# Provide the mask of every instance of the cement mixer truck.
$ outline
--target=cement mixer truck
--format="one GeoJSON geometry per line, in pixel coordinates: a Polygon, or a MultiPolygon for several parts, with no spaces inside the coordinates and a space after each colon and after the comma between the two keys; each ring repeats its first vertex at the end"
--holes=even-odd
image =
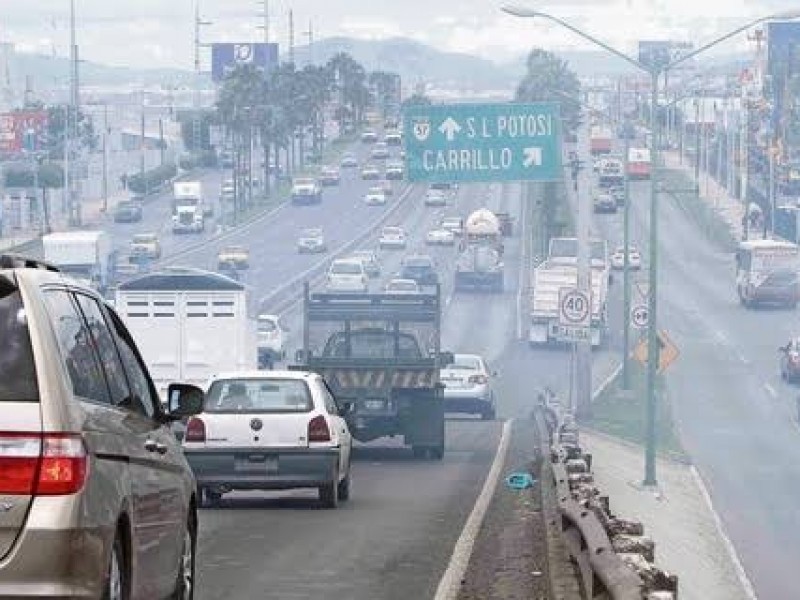
{"type": "Polygon", "coordinates": [[[466,220],[464,227],[464,232],[459,249],[460,253],[456,263],[455,278],[455,291],[470,289],[487,289],[499,293],[503,291],[503,249],[502,232],[500,222],[496,215],[487,209],[483,208],[470,214],[466,220]]]}

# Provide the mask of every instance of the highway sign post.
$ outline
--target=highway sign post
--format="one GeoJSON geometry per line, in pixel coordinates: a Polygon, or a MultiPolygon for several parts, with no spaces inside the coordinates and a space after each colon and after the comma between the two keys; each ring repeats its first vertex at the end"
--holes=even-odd
{"type": "Polygon", "coordinates": [[[577,341],[590,339],[591,309],[590,297],[587,293],[573,288],[562,288],[559,292],[559,338],[564,341],[577,341]]]}
{"type": "Polygon", "coordinates": [[[405,109],[403,117],[405,140],[407,178],[412,182],[489,182],[512,181],[554,181],[562,179],[561,162],[561,124],[558,103],[536,103],[528,104],[496,103],[492,104],[462,104],[411,106],[405,109]]]}
{"type": "Polygon", "coordinates": [[[636,305],[631,310],[630,317],[631,325],[636,328],[641,329],[646,328],[649,322],[649,313],[647,305],[636,305]]]}

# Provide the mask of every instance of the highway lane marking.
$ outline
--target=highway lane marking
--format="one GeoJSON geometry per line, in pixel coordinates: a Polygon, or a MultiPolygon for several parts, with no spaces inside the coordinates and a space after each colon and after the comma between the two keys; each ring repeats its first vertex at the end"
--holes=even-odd
{"type": "Polygon", "coordinates": [[[499,481],[508,451],[511,429],[514,418],[504,422],[501,438],[495,457],[482,489],[455,545],[454,550],[448,565],[438,585],[434,600],[454,600],[458,595],[461,587],[461,583],[469,564],[475,542],[499,481]]]}
{"type": "Polygon", "coordinates": [[[757,595],[740,559],[733,543],[726,533],[721,518],[715,509],[708,489],[702,477],[696,467],[692,464],[690,471],[711,514],[716,528],[725,546],[729,556],[733,564],[734,570],[746,596],[751,600],[757,600],[757,595]]]}
{"type": "Polygon", "coordinates": [[[775,389],[769,383],[765,383],[764,386],[765,389],[769,394],[771,397],[775,398],[779,397],[775,389]]]}

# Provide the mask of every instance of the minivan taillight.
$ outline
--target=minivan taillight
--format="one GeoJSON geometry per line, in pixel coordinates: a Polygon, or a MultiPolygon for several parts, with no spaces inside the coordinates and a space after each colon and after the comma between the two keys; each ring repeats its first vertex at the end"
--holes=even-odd
{"type": "Polygon", "coordinates": [[[75,434],[52,434],[0,433],[0,494],[19,495],[66,495],[73,494],[81,490],[86,480],[88,472],[88,456],[82,438],[75,434]]]}
{"type": "Polygon", "coordinates": [[[184,437],[184,442],[206,442],[206,430],[204,421],[197,417],[193,417],[188,420],[184,437]]]}
{"type": "Polygon", "coordinates": [[[314,442],[327,442],[331,441],[330,432],[326,418],[322,415],[319,415],[311,419],[308,426],[308,439],[309,443],[314,442]]]}

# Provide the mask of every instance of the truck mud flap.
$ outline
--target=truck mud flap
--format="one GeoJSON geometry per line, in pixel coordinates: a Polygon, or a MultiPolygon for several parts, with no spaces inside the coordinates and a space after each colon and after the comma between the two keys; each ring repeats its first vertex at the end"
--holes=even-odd
{"type": "Polygon", "coordinates": [[[443,447],[445,435],[445,419],[443,398],[432,390],[425,394],[417,394],[411,404],[411,409],[403,423],[403,432],[405,443],[415,448],[436,448],[443,447]]]}

